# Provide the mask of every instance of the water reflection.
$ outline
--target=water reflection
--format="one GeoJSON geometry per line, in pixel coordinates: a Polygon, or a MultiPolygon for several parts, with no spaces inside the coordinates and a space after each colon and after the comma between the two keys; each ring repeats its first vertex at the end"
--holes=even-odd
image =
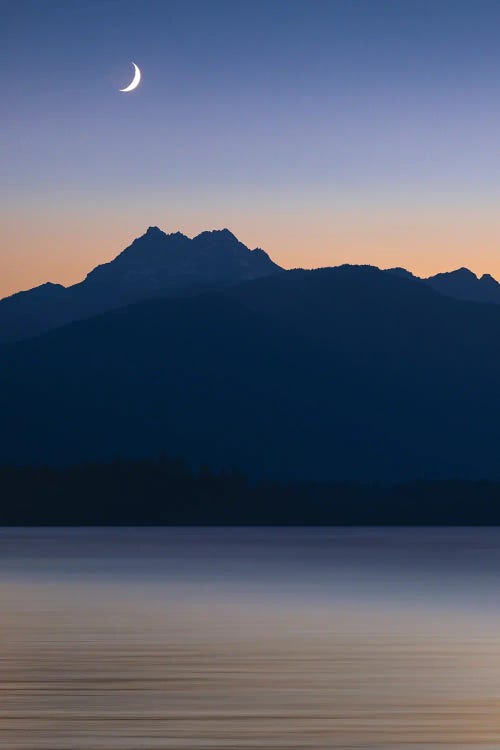
{"type": "Polygon", "coordinates": [[[0,746],[14,750],[145,750],[164,749],[360,748],[498,748],[500,744],[500,619],[498,577],[500,557],[500,530],[319,530],[309,529],[49,530],[1,530],[0,535],[0,746]]]}

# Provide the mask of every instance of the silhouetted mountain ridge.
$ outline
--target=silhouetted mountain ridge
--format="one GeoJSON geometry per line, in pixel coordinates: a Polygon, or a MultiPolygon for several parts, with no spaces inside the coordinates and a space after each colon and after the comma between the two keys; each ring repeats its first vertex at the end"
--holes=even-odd
{"type": "Polygon", "coordinates": [[[450,272],[441,273],[425,278],[420,278],[403,268],[397,267],[388,269],[387,272],[415,280],[426,284],[442,294],[458,299],[483,303],[500,304],[500,284],[489,274],[483,274],[480,278],[471,271],[463,267],[450,272]]]}
{"type": "MultiPolygon", "coordinates": [[[[91,270],[83,281],[66,288],[59,284],[47,283],[0,300],[0,342],[13,341],[29,338],[62,325],[129,304],[160,296],[191,294],[207,288],[215,289],[283,271],[260,247],[251,250],[242,243],[227,229],[205,231],[191,239],[180,232],[167,233],[152,225],[144,234],[136,239],[114,259],[91,270]]],[[[500,286],[492,276],[485,274],[479,279],[466,268],[421,279],[401,267],[386,271],[425,284],[443,294],[459,299],[500,304],[500,286]]]]}
{"type": "Polygon", "coordinates": [[[64,324],[128,304],[157,296],[186,292],[212,286],[222,286],[276,272],[281,270],[262,249],[250,250],[227,229],[203,232],[192,239],[178,232],[167,234],[157,227],[149,227],[145,234],[135,240],[112,261],[98,266],[90,272],[82,282],[67,288],[49,283],[28,291],[19,293],[0,301],[0,341],[11,341],[30,337],[64,324]]]}
{"type": "Polygon", "coordinates": [[[441,273],[426,279],[424,281],[438,291],[458,299],[480,302],[500,304],[500,285],[491,275],[487,274],[478,277],[468,269],[461,268],[454,271],[446,273],[441,273]]]}

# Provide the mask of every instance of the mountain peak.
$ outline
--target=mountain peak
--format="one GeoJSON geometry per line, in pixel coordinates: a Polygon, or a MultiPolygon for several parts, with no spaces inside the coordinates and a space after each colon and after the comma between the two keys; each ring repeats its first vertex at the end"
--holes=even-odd
{"type": "Polygon", "coordinates": [[[479,280],[484,284],[492,287],[497,288],[499,285],[498,281],[491,275],[489,274],[483,274],[479,280]]]}
{"type": "Polygon", "coordinates": [[[263,250],[251,251],[227,228],[205,231],[192,239],[178,231],[168,234],[153,224],[111,261],[99,265],[87,274],[84,280],[70,287],[48,284],[19,293],[0,301],[0,342],[26,338],[73,321],[155,297],[176,295],[213,287],[225,286],[272,274],[281,270],[263,250]]]}
{"type": "Polygon", "coordinates": [[[466,267],[462,267],[450,272],[438,274],[423,280],[438,292],[463,300],[475,301],[500,304],[500,286],[492,276],[485,274],[480,278],[466,267]]]}
{"type": "Polygon", "coordinates": [[[449,272],[445,272],[438,274],[434,277],[430,278],[442,277],[446,277],[458,279],[467,280],[473,281],[473,280],[477,281],[477,276],[469,269],[465,267],[461,267],[449,272]]]}
{"type": "Polygon", "coordinates": [[[135,241],[146,239],[152,239],[156,240],[167,237],[167,234],[158,227],[156,226],[149,226],[145,233],[136,239],[135,241]]]}
{"type": "Polygon", "coordinates": [[[134,240],[132,244],[139,243],[144,239],[157,241],[166,240],[164,239],[177,240],[177,239],[188,240],[187,236],[178,231],[170,233],[167,233],[159,228],[158,226],[149,226],[145,233],[141,235],[134,240]]]}
{"type": "Polygon", "coordinates": [[[200,241],[209,240],[213,242],[219,242],[228,243],[228,242],[241,244],[235,235],[227,228],[219,229],[207,230],[202,232],[194,237],[192,241],[200,241]]]}
{"type": "Polygon", "coordinates": [[[213,232],[219,236],[224,237],[235,239],[237,239],[235,235],[227,228],[224,228],[220,230],[212,230],[213,232]]]}
{"type": "Polygon", "coordinates": [[[233,283],[272,273],[279,269],[265,254],[256,257],[227,229],[206,231],[191,239],[179,231],[167,234],[156,226],[150,226],[144,234],[136,239],[113,260],[96,268],[88,274],[84,283],[89,291],[80,290],[79,294],[87,297],[93,296],[94,311],[98,305],[107,308],[120,306],[130,302],[186,288],[205,286],[216,283],[233,283]]]}

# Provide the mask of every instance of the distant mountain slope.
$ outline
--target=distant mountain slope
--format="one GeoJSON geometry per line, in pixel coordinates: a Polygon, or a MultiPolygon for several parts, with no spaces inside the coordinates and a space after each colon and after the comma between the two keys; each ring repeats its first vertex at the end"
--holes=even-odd
{"type": "Polygon", "coordinates": [[[55,327],[65,321],[64,310],[68,292],[64,286],[57,284],[53,284],[49,282],[29,290],[19,292],[0,301],[0,342],[20,340],[33,333],[55,327]]]}
{"type": "Polygon", "coordinates": [[[500,304],[500,284],[489,274],[478,277],[472,272],[464,267],[451,272],[441,273],[425,278],[420,278],[403,268],[398,267],[387,269],[387,272],[422,282],[431,287],[441,294],[462,300],[486,303],[500,304]]]}
{"type": "Polygon", "coordinates": [[[272,273],[280,269],[262,249],[249,250],[227,229],[203,232],[192,240],[180,233],[166,234],[156,227],[150,227],[145,234],[137,239],[111,262],[99,266],[89,273],[84,281],[67,288],[60,285],[48,284],[0,300],[0,341],[12,341],[27,338],[67,323],[134,302],[169,293],[198,289],[208,286],[234,283],[272,273]]]}
{"type": "Polygon", "coordinates": [[[454,271],[446,273],[441,273],[425,279],[425,282],[437,291],[458,299],[489,303],[500,304],[500,285],[490,274],[485,274],[479,278],[473,273],[465,268],[461,268],[454,271]]]}
{"type": "Polygon", "coordinates": [[[330,479],[391,480],[446,477],[500,478],[500,399],[497,391],[500,380],[500,307],[458,301],[439,294],[424,284],[372,268],[347,266],[334,269],[284,272],[214,292],[176,299],[161,299],[130,306],[69,325],[38,338],[10,345],[0,353],[0,462],[68,462],[124,456],[155,456],[162,452],[217,466],[237,466],[251,475],[318,480],[330,479]]]}

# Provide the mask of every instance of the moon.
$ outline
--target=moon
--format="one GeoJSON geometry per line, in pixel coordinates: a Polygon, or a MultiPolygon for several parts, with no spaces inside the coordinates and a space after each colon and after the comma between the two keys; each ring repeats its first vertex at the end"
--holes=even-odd
{"type": "Polygon", "coordinates": [[[130,84],[126,87],[120,90],[120,92],[129,92],[137,88],[141,80],[141,72],[138,66],[134,63],[132,63],[134,67],[134,76],[130,84]]]}

